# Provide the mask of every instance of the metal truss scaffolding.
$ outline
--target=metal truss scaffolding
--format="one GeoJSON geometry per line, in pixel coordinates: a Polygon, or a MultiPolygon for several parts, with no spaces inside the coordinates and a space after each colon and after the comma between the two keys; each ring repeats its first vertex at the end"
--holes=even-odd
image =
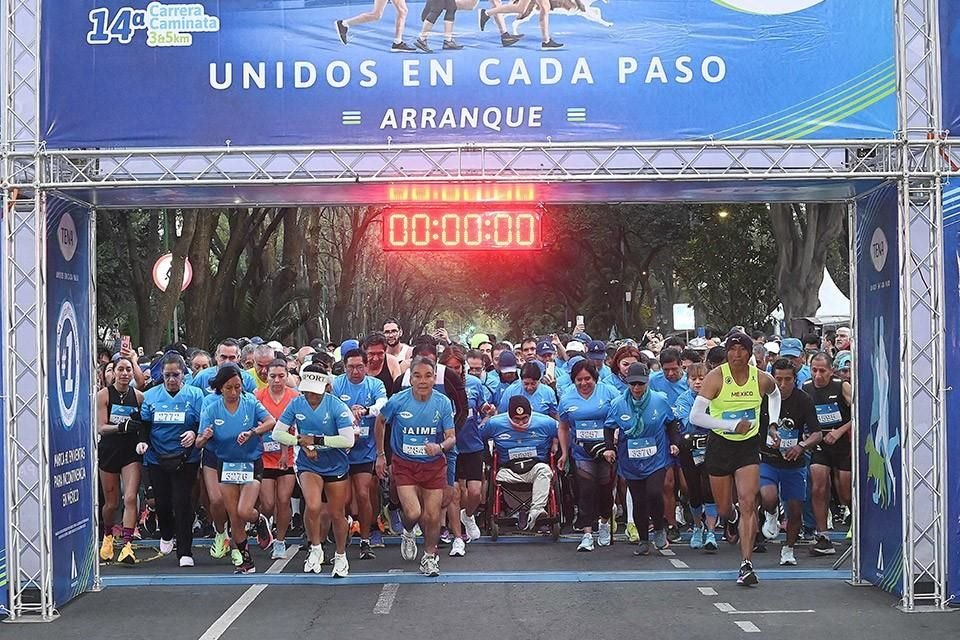
{"type": "Polygon", "coordinates": [[[900,191],[901,300],[903,377],[904,608],[945,607],[946,544],[942,180],[949,173],[960,174],[960,141],[941,137],[938,0],[895,0],[898,65],[899,132],[888,140],[792,141],[682,141],[573,144],[549,140],[539,144],[334,146],[328,147],[245,147],[47,151],[40,130],[40,8],[58,6],[42,0],[0,0],[3,25],[0,34],[0,93],[2,97],[0,184],[3,194],[3,345],[5,468],[11,618],[52,619],[55,615],[52,590],[48,441],[45,309],[45,194],[60,191],[78,199],[109,190],[203,187],[452,181],[477,182],[678,182],[897,181],[900,191]]]}

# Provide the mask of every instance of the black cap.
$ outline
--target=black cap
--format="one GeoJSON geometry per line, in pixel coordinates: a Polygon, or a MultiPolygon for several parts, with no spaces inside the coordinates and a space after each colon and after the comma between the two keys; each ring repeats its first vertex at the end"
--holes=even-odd
{"type": "Polygon", "coordinates": [[[737,345],[741,346],[748,351],[752,352],[754,342],[751,337],[744,333],[740,332],[733,332],[727,336],[724,346],[728,352],[732,346],[737,345]]]}
{"type": "Polygon", "coordinates": [[[649,370],[647,366],[641,362],[636,362],[629,366],[625,380],[628,384],[637,383],[643,383],[645,384],[649,382],[649,370]]]}
{"type": "Polygon", "coordinates": [[[516,419],[531,415],[532,409],[529,401],[526,397],[520,396],[514,396],[510,398],[508,406],[508,413],[511,419],[516,419]]]}

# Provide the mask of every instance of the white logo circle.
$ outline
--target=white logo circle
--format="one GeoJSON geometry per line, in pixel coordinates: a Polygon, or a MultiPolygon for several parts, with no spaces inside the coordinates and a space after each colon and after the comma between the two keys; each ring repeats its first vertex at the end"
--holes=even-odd
{"type": "Polygon", "coordinates": [[[67,262],[71,261],[75,254],[77,247],[77,234],[74,220],[69,212],[66,212],[61,216],[57,232],[58,241],[61,253],[67,262]]]}
{"type": "Polygon", "coordinates": [[[748,13],[764,15],[782,15],[802,11],[821,3],[826,0],[714,0],[714,2],[728,8],[748,13]]]}
{"type": "Polygon", "coordinates": [[[58,403],[64,428],[68,430],[73,426],[77,416],[78,401],[80,394],[79,383],[80,361],[80,349],[77,319],[73,305],[68,301],[64,301],[60,310],[57,324],[56,343],[56,374],[58,403]]]}
{"type": "Polygon", "coordinates": [[[888,244],[886,236],[882,229],[879,227],[874,231],[869,248],[870,257],[874,267],[877,272],[881,272],[885,265],[888,253],[888,244]]]}

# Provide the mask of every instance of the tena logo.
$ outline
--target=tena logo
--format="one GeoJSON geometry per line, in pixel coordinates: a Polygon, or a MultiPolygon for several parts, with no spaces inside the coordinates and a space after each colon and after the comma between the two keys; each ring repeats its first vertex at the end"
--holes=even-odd
{"type": "Polygon", "coordinates": [[[781,15],[799,12],[820,4],[826,0],[712,0],[717,4],[740,12],[762,15],[781,15]]]}
{"type": "Polygon", "coordinates": [[[629,414],[622,414],[620,417],[621,420],[625,421],[629,421],[631,417],[629,414]]]}
{"type": "Polygon", "coordinates": [[[882,272],[888,255],[888,243],[884,231],[878,226],[873,233],[869,250],[872,263],[877,272],[882,272]]]}
{"type": "Polygon", "coordinates": [[[295,415],[296,419],[301,421],[306,420],[306,418],[305,414],[298,413],[296,414],[295,415]]]}
{"type": "Polygon", "coordinates": [[[497,436],[497,439],[503,440],[507,440],[511,438],[511,435],[508,433],[504,433],[497,436]]]}
{"type": "Polygon", "coordinates": [[[345,402],[347,402],[350,400],[350,396],[346,394],[344,394],[340,396],[340,399],[345,402]]]}
{"type": "Polygon", "coordinates": [[[220,419],[215,419],[214,421],[214,425],[216,426],[220,426],[224,425],[224,420],[220,419]]]}
{"type": "Polygon", "coordinates": [[[409,419],[413,417],[412,413],[407,411],[403,411],[398,414],[400,418],[409,419]]]}

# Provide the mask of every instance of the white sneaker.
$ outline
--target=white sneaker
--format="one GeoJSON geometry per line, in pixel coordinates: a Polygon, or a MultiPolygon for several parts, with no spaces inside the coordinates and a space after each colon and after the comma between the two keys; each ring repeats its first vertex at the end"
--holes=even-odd
{"type": "Polygon", "coordinates": [[[542,509],[533,508],[529,511],[527,521],[526,530],[535,530],[536,524],[537,519],[544,515],[546,512],[542,509]]]}
{"type": "Polygon", "coordinates": [[[271,559],[275,560],[284,559],[286,555],[286,548],[285,541],[275,539],[273,543],[272,548],[271,559]]]}
{"type": "Polygon", "coordinates": [[[183,556],[179,558],[179,567],[194,567],[194,561],[192,556],[183,556]]]}
{"type": "Polygon", "coordinates": [[[794,548],[785,545],[781,548],[780,565],[783,566],[797,566],[797,561],[794,552],[794,548]]]}
{"type": "Polygon", "coordinates": [[[592,552],[594,549],[594,542],[592,534],[585,533],[582,538],[581,542],[578,546],[577,551],[580,552],[592,552]]]}
{"type": "Polygon", "coordinates": [[[764,522],[762,526],[762,535],[768,540],[773,540],[779,535],[780,527],[777,512],[775,511],[771,513],[764,510],[764,522]]]}
{"type": "Polygon", "coordinates": [[[416,537],[414,533],[404,530],[401,535],[401,558],[407,561],[415,561],[417,554],[417,550],[416,537]]]}
{"type": "Polygon", "coordinates": [[[601,546],[610,546],[612,538],[610,524],[601,522],[599,525],[597,543],[601,546]]]}
{"type": "Polygon", "coordinates": [[[416,537],[422,536],[423,534],[419,524],[415,524],[413,531],[413,535],[416,537]]]}
{"type": "Polygon", "coordinates": [[[449,554],[450,557],[465,557],[465,544],[463,539],[458,537],[453,540],[449,554]]]}
{"type": "Polygon", "coordinates": [[[678,504],[675,509],[675,519],[677,526],[683,526],[687,524],[685,518],[684,509],[682,505],[678,504]]]}
{"type": "Polygon", "coordinates": [[[159,545],[159,553],[162,555],[166,555],[171,553],[174,549],[174,540],[165,540],[161,538],[159,545]]]}
{"type": "Polygon", "coordinates": [[[460,514],[460,519],[465,529],[466,534],[471,541],[479,539],[481,536],[481,531],[475,520],[475,516],[467,516],[465,509],[461,509],[460,514]]]}
{"type": "Polygon", "coordinates": [[[434,577],[440,575],[438,556],[435,554],[427,554],[425,553],[421,559],[420,568],[421,573],[427,576],[434,577]]]}
{"type": "Polygon", "coordinates": [[[345,554],[338,554],[334,553],[333,568],[331,572],[331,576],[337,578],[347,577],[349,574],[349,564],[345,554]]]}
{"type": "Polygon", "coordinates": [[[321,545],[311,546],[307,559],[304,565],[304,573],[311,573],[320,574],[322,570],[322,566],[324,558],[323,549],[321,545]]]}

